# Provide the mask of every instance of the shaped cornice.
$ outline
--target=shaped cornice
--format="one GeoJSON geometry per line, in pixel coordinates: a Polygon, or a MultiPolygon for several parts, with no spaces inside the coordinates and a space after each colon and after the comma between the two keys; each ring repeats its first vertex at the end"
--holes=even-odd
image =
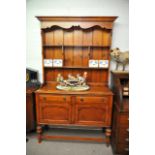
{"type": "Polygon", "coordinates": [[[68,31],[78,29],[76,30],[80,29],[83,30],[98,29],[107,29],[107,30],[112,28],[102,26],[100,25],[95,25],[88,27],[83,27],[80,25],[73,25],[69,27],[68,25],[68,27],[64,27],[57,25],[53,25],[50,27],[42,28],[42,30],[47,31],[55,30],[56,29],[60,29],[68,31]]]}
{"type": "Polygon", "coordinates": [[[93,28],[106,29],[112,29],[113,25],[113,23],[116,19],[118,17],[114,16],[108,16],[90,17],[66,17],[48,16],[37,16],[37,17],[41,23],[41,29],[45,30],[49,30],[59,28],[66,30],[77,29],[81,29],[85,30],[93,28]]]}

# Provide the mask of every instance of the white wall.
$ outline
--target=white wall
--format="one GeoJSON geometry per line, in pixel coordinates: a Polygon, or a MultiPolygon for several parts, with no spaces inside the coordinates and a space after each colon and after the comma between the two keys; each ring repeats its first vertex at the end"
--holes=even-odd
{"type": "MultiPolygon", "coordinates": [[[[41,42],[40,29],[40,25],[39,21],[34,17],[37,16],[89,16],[119,16],[115,23],[113,33],[112,48],[117,47],[119,47],[122,51],[128,50],[129,46],[129,15],[128,0],[27,0],[27,49],[26,58],[27,66],[25,67],[29,67],[34,69],[39,70],[39,78],[41,82],[42,80],[42,75],[41,48],[41,42]]],[[[114,65],[111,66],[114,67],[114,65]]]]}

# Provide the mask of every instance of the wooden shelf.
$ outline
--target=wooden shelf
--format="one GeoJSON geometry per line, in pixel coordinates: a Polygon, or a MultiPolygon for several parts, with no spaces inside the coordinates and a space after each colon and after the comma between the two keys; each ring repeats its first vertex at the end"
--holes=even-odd
{"type": "Polygon", "coordinates": [[[74,66],[70,66],[56,67],[52,67],[44,66],[44,68],[58,69],[92,69],[97,70],[95,69],[100,70],[107,70],[109,68],[98,68],[88,67],[74,66]]]}
{"type": "Polygon", "coordinates": [[[42,37],[42,53],[43,59],[59,59],[63,60],[63,65],[65,66],[59,67],[47,67],[43,65],[43,80],[46,84],[47,81],[53,80],[53,81],[57,78],[57,74],[60,73],[65,76],[71,73],[73,76],[81,72],[81,74],[86,71],[89,75],[88,82],[99,83],[107,83],[109,74],[109,69],[110,65],[106,68],[98,68],[100,67],[95,68],[89,67],[89,60],[108,60],[110,64],[110,54],[112,34],[112,22],[107,23],[103,21],[99,23],[89,22],[88,21],[84,22],[70,22],[66,21],[66,23],[60,22],[56,22],[50,21],[51,24],[45,28],[41,33],[42,37]],[[107,26],[111,29],[106,29],[107,26]],[[65,31],[69,28],[70,30],[65,31]],[[81,29],[85,29],[84,31],[81,29]]]}
{"type": "Polygon", "coordinates": [[[60,48],[65,47],[72,47],[83,48],[87,48],[91,47],[92,48],[110,48],[110,46],[94,45],[45,45],[42,47],[47,48],[52,48],[56,47],[54,48],[62,47],[60,48]]]}

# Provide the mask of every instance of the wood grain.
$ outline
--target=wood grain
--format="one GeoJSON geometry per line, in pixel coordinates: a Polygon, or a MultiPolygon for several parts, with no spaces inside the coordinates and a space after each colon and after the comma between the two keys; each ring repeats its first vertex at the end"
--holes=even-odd
{"type": "Polygon", "coordinates": [[[117,17],[112,16],[102,17],[46,17],[48,16],[40,17],[36,17],[41,21],[42,43],[42,59],[63,59],[63,67],[46,67],[42,66],[43,70],[43,77],[44,83],[42,87],[35,92],[36,98],[37,117],[37,121],[38,127],[37,126],[38,140],[40,143],[42,139],[50,139],[77,140],[92,141],[101,142],[105,142],[109,145],[111,133],[112,104],[113,102],[113,94],[108,87],[109,72],[109,68],[89,68],[89,59],[100,60],[110,60],[110,53],[111,41],[113,22],[117,17]],[[73,136],[69,137],[61,136],[51,136],[42,134],[42,127],[45,125],[55,125],[74,126],[95,127],[99,127],[106,128],[106,138],[79,137],[73,136]],[[59,73],[66,79],[70,73],[74,76],[78,74],[83,75],[84,71],[88,73],[87,83],[91,88],[87,91],[78,92],[74,91],[61,91],[56,89],[57,82],[56,81],[57,76],[59,73]]]}

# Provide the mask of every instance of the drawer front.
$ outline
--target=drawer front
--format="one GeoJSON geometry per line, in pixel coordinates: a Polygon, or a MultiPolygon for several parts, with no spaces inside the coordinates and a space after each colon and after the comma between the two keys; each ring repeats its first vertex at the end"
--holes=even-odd
{"type": "Polygon", "coordinates": [[[129,153],[129,145],[125,144],[118,143],[116,147],[116,150],[115,150],[117,154],[128,155],[129,153]]]}
{"type": "Polygon", "coordinates": [[[103,104],[108,102],[108,97],[76,97],[76,101],[78,104],[82,104],[86,103],[90,104],[103,103],[103,104]]]}
{"type": "Polygon", "coordinates": [[[71,97],[70,96],[60,95],[62,96],[56,95],[39,95],[39,100],[40,102],[44,102],[48,103],[46,102],[55,103],[60,103],[71,102],[71,97]]]}
{"type": "Polygon", "coordinates": [[[117,138],[119,143],[121,143],[128,144],[129,142],[129,133],[128,128],[120,128],[118,132],[117,138]]]}
{"type": "Polygon", "coordinates": [[[110,126],[111,121],[111,117],[112,103],[111,103],[109,98],[107,97],[78,97],[76,98],[75,109],[75,124],[81,125],[96,126],[110,126]]]}

